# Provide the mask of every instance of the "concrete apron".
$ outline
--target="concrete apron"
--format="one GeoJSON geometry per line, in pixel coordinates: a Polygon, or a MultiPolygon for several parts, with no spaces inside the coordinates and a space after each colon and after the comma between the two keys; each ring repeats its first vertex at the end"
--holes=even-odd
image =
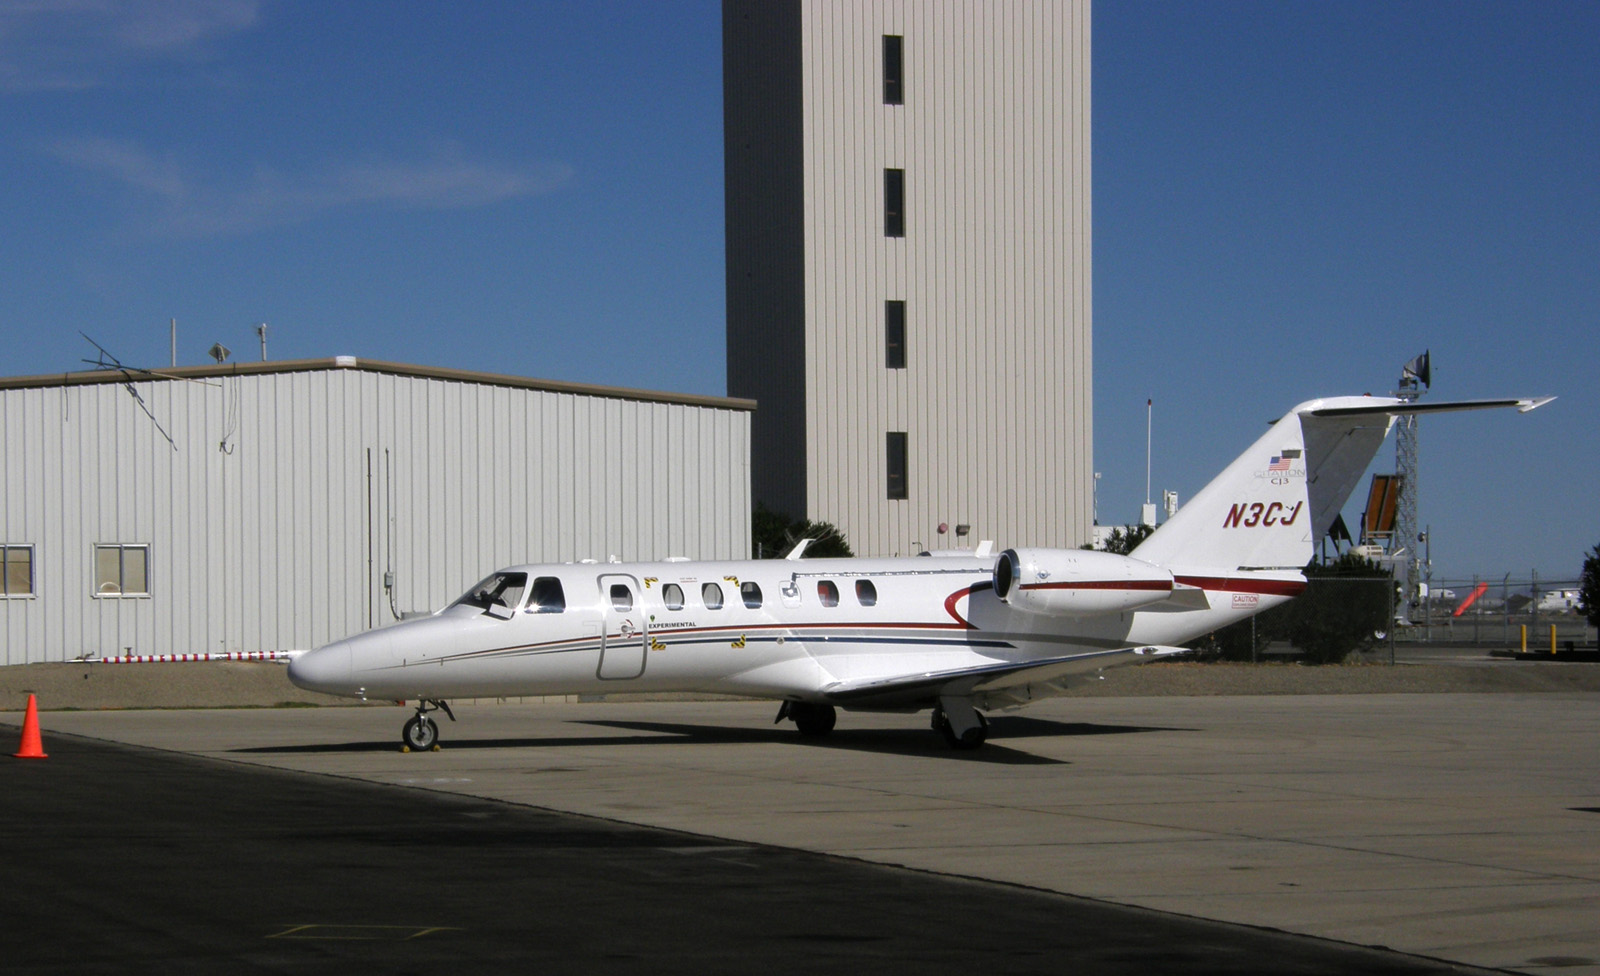
{"type": "Polygon", "coordinates": [[[1600,975],[1600,711],[1591,695],[1493,694],[1059,699],[995,718],[988,746],[971,753],[950,752],[921,716],[841,713],[837,731],[823,740],[802,740],[789,725],[773,727],[774,704],[725,702],[472,705],[457,708],[458,723],[441,718],[441,751],[402,755],[398,735],[409,708],[42,712],[44,743],[57,731],[230,760],[485,797],[742,841],[779,845],[1034,887],[1200,917],[1263,926],[1493,968],[1600,975]]]}

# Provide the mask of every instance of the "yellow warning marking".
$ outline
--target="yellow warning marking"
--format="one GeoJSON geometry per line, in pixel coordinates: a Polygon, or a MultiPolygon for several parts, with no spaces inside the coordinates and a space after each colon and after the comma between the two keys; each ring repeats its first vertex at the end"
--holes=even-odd
{"type": "Polygon", "coordinates": [[[659,580],[655,577],[644,577],[643,582],[646,589],[650,589],[653,584],[659,580]]]}
{"type": "Polygon", "coordinates": [[[746,637],[742,633],[738,638],[731,642],[731,647],[736,648],[742,648],[746,646],[746,637]]]}
{"type": "Polygon", "coordinates": [[[453,927],[439,926],[361,925],[331,924],[304,924],[291,926],[282,931],[265,937],[272,939],[313,940],[332,941],[387,941],[392,942],[409,941],[441,932],[460,930],[453,927]]]}
{"type": "Polygon", "coordinates": [[[739,582],[738,577],[730,575],[724,577],[724,580],[738,587],[739,582]]]}
{"type": "Polygon", "coordinates": [[[665,650],[666,645],[656,638],[652,637],[651,640],[651,650],[665,650]]]}

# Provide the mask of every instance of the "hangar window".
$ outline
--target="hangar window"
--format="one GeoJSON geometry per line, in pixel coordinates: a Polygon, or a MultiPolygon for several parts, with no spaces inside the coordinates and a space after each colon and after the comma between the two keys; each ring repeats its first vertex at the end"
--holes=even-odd
{"type": "Polygon", "coordinates": [[[823,607],[836,607],[839,602],[839,592],[835,582],[828,580],[820,580],[817,585],[818,598],[823,607]]]}
{"type": "Polygon", "coordinates": [[[855,589],[857,599],[861,606],[868,607],[874,606],[877,601],[877,594],[875,586],[870,580],[856,580],[855,589]]]}
{"type": "Polygon", "coordinates": [[[532,596],[529,603],[528,612],[547,613],[556,613],[563,612],[565,608],[564,592],[560,579],[553,577],[540,577],[535,579],[532,589],[532,596]]]}
{"type": "Polygon", "coordinates": [[[132,596],[148,596],[148,545],[105,544],[95,546],[95,595],[103,597],[132,596]]]}
{"type": "Polygon", "coordinates": [[[631,610],[633,605],[633,598],[631,588],[624,584],[613,584],[610,588],[610,596],[613,609],[619,612],[626,612],[631,610]]]}
{"type": "Polygon", "coordinates": [[[3,556],[4,569],[3,576],[0,580],[0,596],[9,597],[21,597],[33,595],[33,547],[29,545],[0,545],[0,556],[3,556]]]}
{"type": "Polygon", "coordinates": [[[748,581],[741,584],[740,591],[744,606],[749,609],[760,609],[763,604],[763,595],[761,589],[757,583],[748,581]]]}
{"type": "Polygon", "coordinates": [[[662,590],[662,598],[667,609],[676,611],[684,609],[684,596],[681,588],[676,583],[667,583],[662,590]]]}
{"type": "Polygon", "coordinates": [[[719,585],[713,582],[708,582],[702,586],[702,601],[707,609],[716,610],[722,608],[724,600],[723,593],[719,585]]]}

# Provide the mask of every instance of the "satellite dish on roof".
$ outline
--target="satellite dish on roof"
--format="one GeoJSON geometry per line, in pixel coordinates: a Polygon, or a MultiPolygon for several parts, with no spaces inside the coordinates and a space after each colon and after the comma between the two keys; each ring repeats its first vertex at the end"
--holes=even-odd
{"type": "Polygon", "coordinates": [[[215,344],[208,350],[208,354],[220,364],[224,363],[232,352],[220,342],[215,344]]]}

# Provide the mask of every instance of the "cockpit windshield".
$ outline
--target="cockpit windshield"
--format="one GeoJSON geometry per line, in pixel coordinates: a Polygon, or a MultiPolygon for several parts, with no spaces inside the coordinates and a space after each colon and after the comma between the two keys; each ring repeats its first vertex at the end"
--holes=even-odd
{"type": "Polygon", "coordinates": [[[527,587],[528,575],[523,572],[496,572],[474,586],[451,606],[465,606],[488,610],[502,608],[507,611],[514,611],[520,606],[527,587]]]}

